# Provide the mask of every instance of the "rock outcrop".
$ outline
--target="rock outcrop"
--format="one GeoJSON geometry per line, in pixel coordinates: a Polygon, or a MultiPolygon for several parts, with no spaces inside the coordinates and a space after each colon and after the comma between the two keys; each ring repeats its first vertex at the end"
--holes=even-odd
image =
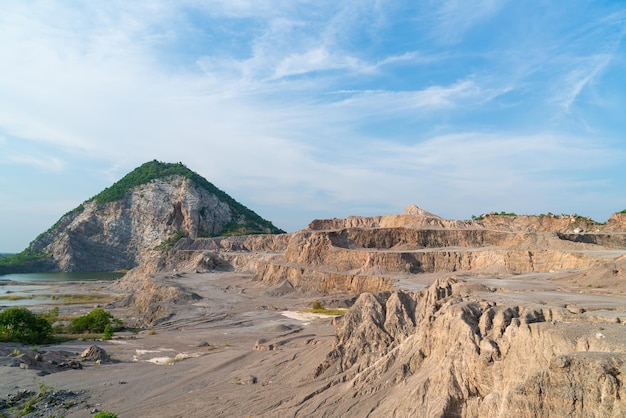
{"type": "Polygon", "coordinates": [[[510,417],[623,416],[626,412],[626,391],[624,384],[626,369],[626,342],[621,321],[626,320],[626,313],[620,318],[604,318],[600,325],[584,321],[564,307],[537,305],[512,305],[498,302],[489,296],[492,291],[480,285],[470,285],[458,279],[450,278],[437,281],[427,289],[417,293],[398,291],[375,294],[363,293],[338,325],[335,343],[326,360],[314,371],[317,377],[336,376],[334,383],[299,406],[299,412],[305,415],[323,404],[332,404],[336,415],[346,415],[356,405],[369,406],[370,416],[479,417],[493,416],[510,417]]]}
{"type": "Polygon", "coordinates": [[[480,221],[463,221],[447,220],[411,205],[400,215],[390,215],[375,217],[351,217],[344,219],[319,220],[311,222],[307,228],[292,234],[283,256],[273,258],[268,262],[260,261],[256,277],[273,285],[286,280],[297,289],[331,291],[374,292],[391,289],[397,279],[419,273],[460,272],[499,274],[536,273],[587,268],[604,263],[617,255],[604,251],[608,248],[626,250],[625,233],[617,232],[582,233],[583,229],[597,229],[601,226],[588,218],[573,216],[518,216],[492,215],[483,217],[480,221]]]}
{"type": "Polygon", "coordinates": [[[154,161],[143,165],[103,192],[62,217],[52,228],[33,241],[28,250],[30,254],[45,254],[45,260],[37,264],[40,269],[67,271],[108,271],[132,268],[140,264],[147,253],[160,246],[165,249],[172,246],[181,236],[196,237],[220,235],[225,232],[246,233],[276,233],[281,231],[181,164],[167,164],[154,161]]]}

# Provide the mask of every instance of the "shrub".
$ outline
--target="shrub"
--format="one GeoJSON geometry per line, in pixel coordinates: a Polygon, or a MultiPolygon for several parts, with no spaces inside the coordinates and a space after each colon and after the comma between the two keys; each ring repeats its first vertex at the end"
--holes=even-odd
{"type": "Polygon", "coordinates": [[[114,332],[114,328],[110,324],[105,326],[103,334],[103,340],[110,340],[112,337],[114,332]]]}
{"type": "Polygon", "coordinates": [[[111,325],[111,321],[114,317],[110,313],[101,308],[96,308],[89,313],[72,320],[71,325],[71,331],[78,333],[89,332],[96,333],[100,333],[104,332],[106,327],[111,325]]]}
{"type": "Polygon", "coordinates": [[[104,410],[102,411],[100,411],[94,415],[94,418],[117,418],[118,416],[118,415],[108,411],[104,410]]]}
{"type": "Polygon", "coordinates": [[[314,301],[311,305],[311,309],[303,312],[308,312],[318,314],[337,316],[345,314],[345,309],[338,308],[336,309],[329,309],[325,307],[320,301],[314,301]]]}
{"type": "Polygon", "coordinates": [[[33,313],[26,308],[15,307],[6,309],[6,310],[0,313],[0,341],[7,342],[20,342],[26,344],[36,344],[45,343],[49,341],[52,335],[52,325],[42,315],[33,313]]]}

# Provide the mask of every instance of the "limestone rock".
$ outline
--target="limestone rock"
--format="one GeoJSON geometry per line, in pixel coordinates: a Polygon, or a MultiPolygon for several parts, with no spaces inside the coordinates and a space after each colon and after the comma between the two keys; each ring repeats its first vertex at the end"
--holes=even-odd
{"type": "Polygon", "coordinates": [[[614,213],[608,220],[605,227],[609,230],[622,232],[626,232],[626,213],[614,213]]]}
{"type": "Polygon", "coordinates": [[[143,165],[111,187],[62,217],[55,225],[35,240],[27,250],[32,254],[44,253],[48,256],[34,264],[31,269],[71,271],[111,271],[135,267],[145,259],[153,249],[182,234],[192,238],[222,234],[226,227],[244,232],[267,233],[282,232],[181,164],[169,164],[153,161],[143,165]],[[126,189],[122,186],[137,177],[148,176],[159,169],[164,175],[126,189]],[[98,197],[112,188],[121,192],[119,197],[103,199],[102,203],[98,197]],[[166,175],[170,172],[183,173],[166,175]]]}
{"type": "MultiPolygon", "coordinates": [[[[314,370],[317,377],[344,376],[333,384],[344,386],[323,392],[324,402],[336,406],[335,415],[346,414],[354,404],[371,405],[370,416],[455,416],[462,417],[491,416],[554,417],[577,416],[622,416],[626,410],[626,390],[623,385],[626,368],[626,346],[622,339],[596,338],[592,336],[585,345],[580,345],[581,328],[575,329],[569,324],[547,322],[555,314],[543,307],[501,305],[479,299],[459,280],[450,278],[438,281],[428,288],[414,294],[399,291],[361,295],[337,329],[335,342],[325,361],[314,370]]],[[[566,318],[571,314],[564,308],[559,314],[566,318]]],[[[301,405],[301,413],[308,413],[307,405],[301,405]]]]}
{"type": "Polygon", "coordinates": [[[87,348],[81,353],[81,360],[93,361],[110,362],[110,357],[106,351],[102,348],[96,345],[92,345],[87,348]]]}

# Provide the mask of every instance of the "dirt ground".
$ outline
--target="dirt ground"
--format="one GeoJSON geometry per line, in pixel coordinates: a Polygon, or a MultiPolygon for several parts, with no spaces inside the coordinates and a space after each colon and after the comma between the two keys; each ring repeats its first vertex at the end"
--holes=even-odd
{"type": "MultiPolygon", "coordinates": [[[[235,273],[186,274],[183,278],[185,287],[199,294],[202,299],[180,309],[175,317],[152,328],[135,333],[124,332],[116,334],[114,339],[94,343],[107,351],[114,362],[98,364],[82,361],[83,370],[71,370],[39,376],[37,370],[24,370],[17,367],[1,367],[0,399],[24,389],[37,392],[41,383],[55,390],[88,391],[88,399],[82,405],[64,410],[66,417],[89,417],[95,409],[112,411],[123,417],[253,416],[270,412],[280,415],[280,405],[294,401],[297,396],[306,396],[307,389],[314,391],[319,382],[311,384],[311,375],[328,351],[334,334],[332,317],[314,317],[296,314],[298,310],[308,308],[318,297],[311,295],[305,297],[273,296],[272,289],[252,280],[250,275],[235,273]]],[[[37,346],[39,352],[62,350],[78,354],[95,342],[91,341],[75,341],[59,345],[37,346]]],[[[92,306],[61,307],[61,314],[90,311],[92,306]]],[[[130,313],[125,309],[110,309],[115,317],[124,318],[130,313]]],[[[342,298],[321,298],[328,306],[342,302],[342,298]]],[[[73,293],[72,284],[59,284],[65,293],[73,293]]],[[[97,292],[105,291],[101,283],[92,283],[97,292]]]]}
{"type": "MultiPolygon", "coordinates": [[[[232,273],[186,273],[178,278],[188,288],[203,298],[180,307],[174,317],[150,329],[119,333],[112,340],[95,342],[114,359],[111,363],[82,362],[83,368],[39,376],[37,370],[25,370],[18,367],[0,367],[0,399],[24,390],[39,391],[42,384],[54,391],[67,390],[82,394],[81,401],[62,411],[51,408],[50,413],[30,416],[50,416],[61,413],[67,417],[90,417],[98,410],[108,410],[122,417],[197,417],[298,416],[299,405],[329,384],[329,380],[313,379],[313,372],[330,350],[335,330],[332,318],[297,315],[297,311],[310,307],[313,301],[320,300],[328,307],[347,305],[352,297],[348,295],[284,294],[252,280],[252,274],[232,273]]],[[[587,311],[626,317],[626,300],[621,289],[590,288],[574,279],[576,272],[501,276],[457,275],[462,279],[483,284],[498,290],[489,297],[583,309],[587,311]]],[[[416,291],[426,286],[444,274],[422,274],[399,278],[398,287],[416,291]]],[[[75,341],[57,345],[36,347],[40,353],[58,350],[79,354],[94,341],[75,341]]],[[[61,306],[61,314],[89,311],[94,305],[61,306]]],[[[98,292],[110,292],[112,297],[122,297],[98,282],[88,285],[98,292]]],[[[131,320],[129,309],[110,309],[114,316],[131,320]]],[[[64,293],[73,293],[72,284],[58,284],[64,293]]],[[[356,416],[364,416],[367,411],[354,411],[356,416]]],[[[5,349],[19,346],[4,344],[5,349]]]]}

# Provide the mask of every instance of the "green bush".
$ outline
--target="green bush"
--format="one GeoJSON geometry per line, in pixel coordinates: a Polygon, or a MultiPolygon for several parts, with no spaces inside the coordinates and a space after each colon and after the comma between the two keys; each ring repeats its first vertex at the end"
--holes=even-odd
{"type": "Polygon", "coordinates": [[[111,325],[113,315],[101,308],[96,308],[89,313],[80,317],[73,319],[70,325],[72,332],[79,333],[87,332],[96,333],[100,333],[104,332],[106,327],[111,325]]]}
{"type": "Polygon", "coordinates": [[[112,338],[114,331],[114,330],[113,326],[109,325],[106,325],[103,332],[103,340],[109,340],[112,338]]]}
{"type": "Polygon", "coordinates": [[[118,416],[118,415],[108,411],[104,410],[99,412],[94,415],[94,418],[117,418],[118,416]]]}
{"type": "Polygon", "coordinates": [[[48,342],[52,336],[52,326],[41,314],[35,314],[26,308],[15,307],[9,308],[0,313],[0,341],[5,342],[20,342],[26,344],[38,344],[48,342]]]}

